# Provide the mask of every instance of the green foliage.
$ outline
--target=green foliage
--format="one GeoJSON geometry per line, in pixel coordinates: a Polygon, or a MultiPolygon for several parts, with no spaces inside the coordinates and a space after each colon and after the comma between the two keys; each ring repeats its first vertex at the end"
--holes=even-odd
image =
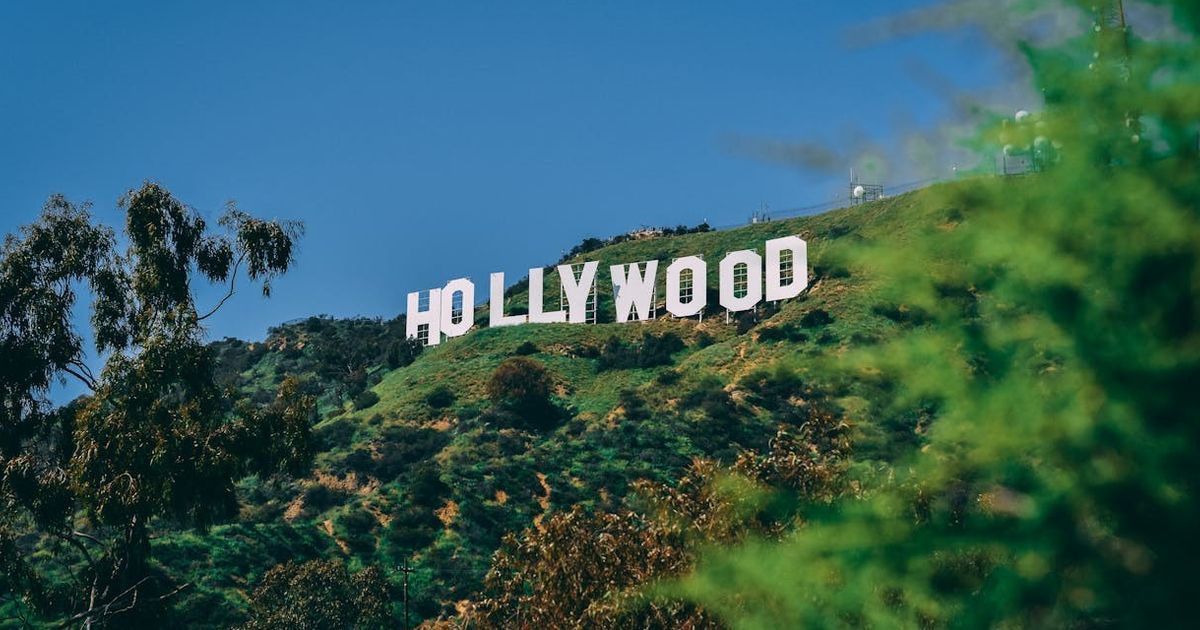
{"type": "Polygon", "coordinates": [[[377,449],[378,455],[369,474],[381,480],[391,480],[407,472],[414,466],[438,453],[448,443],[448,437],[443,433],[432,429],[411,427],[403,425],[388,426],[382,433],[377,449]]]}
{"type": "Polygon", "coordinates": [[[16,531],[30,544],[48,541],[45,556],[68,568],[67,576],[48,562],[3,561],[7,583],[45,618],[69,624],[135,625],[158,622],[164,602],[183,586],[172,589],[151,567],[151,518],[163,517],[204,529],[237,513],[235,481],[248,475],[304,471],[312,455],[309,434],[313,401],[292,381],[284,381],[270,405],[231,404],[218,384],[212,351],[203,343],[201,323],[233,294],[233,283],[241,268],[269,294],[271,281],[290,266],[301,225],[261,221],[231,207],[219,222],[225,233],[212,233],[204,220],[157,184],[148,183],[120,199],[126,215],[126,251],[120,252],[112,230],[92,225],[88,212],[59,197],[51,198],[38,221],[5,240],[0,261],[0,350],[5,355],[0,422],[0,544],[16,531]],[[72,283],[85,283],[93,294],[92,325],[97,351],[110,353],[98,379],[85,366],[81,336],[71,324],[76,295],[72,283]],[[77,403],[50,413],[45,399],[51,379],[68,376],[79,379],[92,393],[77,403]],[[203,281],[231,283],[226,297],[202,315],[194,303],[192,284],[203,281]],[[45,582],[64,583],[51,595],[45,582]]]}
{"type": "Polygon", "coordinates": [[[531,341],[528,340],[523,342],[514,350],[514,354],[520,356],[526,356],[536,354],[539,350],[537,345],[531,341]]]}
{"type": "Polygon", "coordinates": [[[437,385],[425,398],[426,403],[433,409],[444,409],[452,405],[456,398],[454,392],[447,385],[437,385]]]}
{"type": "Polygon", "coordinates": [[[673,360],[672,355],[683,349],[685,345],[679,336],[671,332],[656,335],[646,331],[637,345],[630,345],[617,336],[610,337],[602,347],[597,357],[597,367],[601,370],[648,368],[671,364],[673,360]]]}
{"type": "Polygon", "coordinates": [[[353,403],[355,409],[360,411],[371,407],[380,402],[380,396],[371,390],[363,390],[354,396],[353,403]]]}
{"type": "Polygon", "coordinates": [[[714,544],[738,542],[753,534],[776,536],[799,514],[799,506],[828,501],[839,491],[848,447],[845,426],[830,415],[797,434],[779,433],[769,453],[744,452],[728,472],[708,461],[695,461],[672,485],[639,481],[630,507],[592,512],[579,505],[550,517],[539,526],[505,538],[486,577],[481,601],[461,621],[483,628],[512,627],[701,628],[722,627],[709,611],[678,601],[646,594],[642,586],[686,573],[694,567],[700,549],[714,544]],[[791,501],[769,503],[760,485],[769,483],[792,492],[791,501]]]}
{"type": "Polygon", "coordinates": [[[425,346],[415,338],[405,337],[394,341],[389,345],[385,357],[385,362],[390,369],[397,369],[412,364],[425,348],[425,346]]]}
{"type": "Polygon", "coordinates": [[[554,380],[544,365],[534,360],[523,357],[513,357],[500,364],[492,374],[487,384],[488,396],[501,414],[498,418],[511,417],[510,422],[518,426],[539,430],[548,429],[560,420],[563,413],[553,399],[554,380]]]}
{"type": "MultiPolygon", "coordinates": [[[[343,555],[351,567],[409,559],[419,567],[412,577],[415,614],[426,621],[453,614],[459,601],[476,599],[490,560],[505,534],[539,527],[580,506],[563,557],[525,557],[561,571],[531,572],[507,594],[489,591],[488,598],[539,597],[543,610],[589,608],[595,619],[644,620],[648,605],[691,611],[698,607],[645,596],[645,581],[675,576],[695,566],[695,555],[712,544],[736,542],[739,554],[761,549],[773,571],[766,580],[786,605],[755,592],[755,562],[740,565],[719,583],[782,616],[762,623],[792,626],[793,572],[843,567],[832,551],[813,563],[793,555],[791,546],[886,504],[900,514],[971,516],[981,496],[1004,507],[1021,494],[979,492],[972,472],[952,482],[924,485],[924,457],[954,461],[938,431],[968,413],[945,400],[961,380],[929,374],[948,361],[959,361],[982,374],[1002,372],[971,335],[937,338],[968,323],[989,332],[1008,315],[994,304],[1023,304],[1018,291],[995,295],[992,275],[967,273],[978,254],[1002,272],[996,253],[1006,243],[983,237],[980,207],[1004,199],[1031,204],[1017,215],[1030,226],[1039,203],[1065,196],[1040,188],[1045,174],[981,189],[977,181],[964,181],[819,215],[714,231],[603,243],[585,256],[606,264],[697,254],[713,259],[781,235],[799,234],[808,240],[813,283],[803,297],[726,322],[715,305],[701,321],[665,318],[637,325],[536,325],[481,330],[426,350],[404,337],[403,320],[309,318],[275,327],[261,344],[224,340],[206,346],[229,422],[236,423],[241,399],[254,408],[270,407],[286,382],[297,397],[315,397],[323,421],[315,428],[316,474],[308,478],[252,476],[233,486],[235,495],[213,518],[238,514],[239,523],[190,532],[172,518],[154,518],[150,567],[162,584],[195,584],[172,599],[171,617],[153,621],[191,627],[225,627],[245,619],[245,591],[277,562],[343,555]],[[594,582],[571,584],[571,559],[605,565],[588,554],[604,548],[595,531],[638,537],[664,513],[668,526],[691,532],[676,546],[656,548],[688,556],[670,572],[644,571],[652,557],[612,556],[639,577],[614,584],[611,598],[594,582]],[[488,378],[509,358],[535,356],[548,380],[535,387],[505,385],[489,398],[488,378]],[[637,480],[680,490],[678,502],[661,505],[649,500],[637,480]],[[517,413],[521,391],[536,391],[547,415],[517,413]],[[917,362],[899,360],[931,334],[939,342],[917,362]],[[361,390],[380,397],[365,412],[347,404],[361,390]],[[698,458],[712,463],[700,483],[690,467],[698,458]],[[895,265],[889,255],[911,256],[915,247],[922,255],[895,265]],[[863,244],[883,253],[863,255],[863,244]]],[[[32,540],[0,527],[0,565],[27,601],[69,602],[71,577],[57,567],[86,562],[51,535],[32,540]]],[[[812,578],[811,625],[862,624],[880,598],[865,585],[872,579],[897,587],[886,592],[897,616],[916,610],[909,570],[880,571],[867,561],[842,592],[812,578]]],[[[986,612],[992,583],[1012,563],[1006,550],[972,543],[962,552],[888,556],[929,568],[930,584],[986,612]]],[[[79,510],[66,484],[26,457],[6,463],[12,497],[41,497],[23,509],[55,514],[79,510]]],[[[830,545],[862,544],[852,552],[871,560],[876,546],[926,543],[904,522],[904,536],[887,537],[895,522],[881,517],[860,529],[840,528],[824,538],[830,545]]],[[[27,435],[72,453],[79,403],[73,411],[41,409],[46,419],[27,435]]],[[[703,594],[703,610],[749,626],[743,609],[703,594]]],[[[701,567],[697,583],[741,556],[713,554],[701,567]]],[[[1074,368],[1057,348],[1040,368],[1053,376],[1074,368]]],[[[936,616],[922,608],[919,623],[958,622],[949,603],[936,616]]],[[[526,282],[508,291],[518,309],[528,302],[526,282]]],[[[1026,493],[1021,474],[995,487],[1026,493]]],[[[600,286],[600,313],[611,313],[611,294],[600,286]]],[[[304,445],[283,440],[275,460],[304,445]]],[[[1045,387],[1041,379],[1024,383],[1038,397],[1045,387]]],[[[555,293],[556,274],[547,275],[547,293],[555,293]]],[[[612,549],[637,550],[626,538],[612,549]]],[[[94,533],[80,512],[81,533],[94,533]]],[[[978,418],[995,411],[974,406],[978,418]]],[[[252,458],[237,467],[257,470],[252,458]]],[[[1047,347],[1033,335],[1028,345],[1047,347]]]]}
{"type": "Polygon", "coordinates": [[[391,612],[392,586],[379,568],[370,567],[352,574],[340,560],[316,560],[303,563],[287,562],[268,571],[251,596],[251,620],[240,627],[246,630],[336,630],[390,628],[394,624],[391,612]]]}
{"type": "Polygon", "coordinates": [[[1194,598],[1200,468],[1192,452],[1200,437],[1194,415],[1200,371],[1200,185],[1196,139],[1200,16],[1192,3],[1165,2],[1183,35],[1160,40],[1132,39],[1128,61],[1109,45],[1126,35],[1092,27],[1092,11],[1084,2],[1059,9],[1058,22],[1077,25],[1082,35],[1024,46],[1047,108],[1019,125],[1004,124],[986,129],[980,144],[994,151],[1004,144],[1055,147],[1044,172],[1019,180],[985,177],[938,189],[931,201],[950,219],[903,244],[880,242],[864,248],[855,263],[881,282],[888,303],[906,307],[883,311],[903,332],[884,343],[848,354],[845,367],[860,378],[878,378],[895,410],[925,409],[924,445],[882,476],[781,541],[760,541],[711,554],[678,589],[737,627],[1162,627],[1186,624],[1194,598]],[[911,322],[890,314],[919,313],[911,322]]]}
{"type": "Polygon", "coordinates": [[[809,328],[818,328],[830,324],[833,320],[832,316],[826,311],[822,309],[815,309],[805,313],[800,319],[799,322],[802,327],[809,328]]]}

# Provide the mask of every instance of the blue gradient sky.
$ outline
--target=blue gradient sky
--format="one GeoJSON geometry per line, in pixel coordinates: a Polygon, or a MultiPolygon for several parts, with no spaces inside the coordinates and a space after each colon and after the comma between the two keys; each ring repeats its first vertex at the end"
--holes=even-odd
{"type": "Polygon", "coordinates": [[[739,137],[815,140],[842,146],[855,136],[883,146],[899,146],[901,129],[931,129],[949,114],[949,105],[911,71],[916,66],[971,94],[1007,81],[1001,57],[968,33],[923,35],[864,47],[850,46],[854,28],[919,4],[892,0],[852,2],[358,2],[350,9],[331,2],[16,2],[0,9],[0,233],[33,220],[52,192],[94,202],[98,218],[117,225],[116,198],[145,179],[157,180],[213,219],[228,199],[259,215],[304,219],[308,227],[296,270],[277,283],[272,300],[244,290],[211,324],[212,335],[261,338],[270,324],[310,314],[393,316],[403,308],[404,295],[467,274],[483,286],[490,270],[519,278],[529,266],[549,263],[582,237],[611,235],[645,224],[738,223],[763,202],[780,209],[825,201],[844,188],[843,173],[809,173],[729,151],[728,139],[739,137]]]}

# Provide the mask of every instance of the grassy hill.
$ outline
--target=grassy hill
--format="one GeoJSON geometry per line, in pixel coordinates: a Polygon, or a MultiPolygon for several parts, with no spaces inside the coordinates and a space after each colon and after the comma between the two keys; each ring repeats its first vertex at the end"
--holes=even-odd
{"type": "MultiPolygon", "coordinates": [[[[819,215],[745,226],[737,229],[633,240],[606,246],[568,261],[600,260],[600,314],[613,312],[607,265],[698,254],[710,262],[710,287],[716,288],[716,263],[727,251],[760,247],[769,238],[798,233],[809,242],[810,288],[802,297],[729,321],[715,308],[700,321],[663,317],[651,322],[537,325],[488,329],[482,312],[472,333],[428,349],[409,364],[390,369],[378,352],[402,335],[402,322],[313,319],[278,327],[261,343],[226,340],[217,344],[229,381],[249,396],[267,396],[285,375],[298,374],[321,399],[321,420],[315,428],[321,450],[311,477],[278,482],[251,480],[241,486],[243,509],[240,521],[208,532],[167,534],[154,541],[162,571],[197,584],[179,605],[185,618],[221,624],[239,620],[248,589],[276,561],[342,554],[354,565],[378,564],[390,570],[406,559],[416,567],[412,589],[415,614],[427,619],[453,613],[455,604],[474,593],[503,534],[534,525],[548,513],[578,504],[595,507],[619,504],[637,478],[670,482],[696,457],[729,461],[742,448],[763,448],[779,426],[802,423],[808,410],[819,404],[837,409],[853,427],[857,475],[866,475],[919,442],[926,409],[895,410],[880,403],[889,385],[876,379],[849,379],[833,366],[849,348],[879,340],[916,320],[903,306],[884,301],[869,270],[846,264],[845,252],[865,242],[901,251],[917,232],[950,228],[959,219],[956,209],[937,207],[929,189],[819,215]],[[563,419],[554,429],[537,432],[506,426],[491,411],[484,384],[501,361],[522,354],[544,364],[552,372],[563,419]],[[361,386],[374,393],[351,397],[343,390],[338,364],[347,348],[365,348],[361,386]]],[[[509,311],[527,308],[528,292],[520,282],[510,290],[509,311]]],[[[547,273],[548,308],[557,308],[557,276],[547,273]]]]}

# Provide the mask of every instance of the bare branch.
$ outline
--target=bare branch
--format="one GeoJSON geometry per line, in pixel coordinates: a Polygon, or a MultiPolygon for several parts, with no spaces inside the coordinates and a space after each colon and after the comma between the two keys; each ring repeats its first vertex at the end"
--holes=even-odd
{"type": "Polygon", "coordinates": [[[238,258],[233,267],[230,277],[230,285],[227,293],[212,309],[205,314],[197,318],[197,321],[202,321],[216,313],[235,293],[235,289],[237,274],[240,266],[246,255],[244,251],[238,258]]]}
{"type": "Polygon", "coordinates": [[[72,535],[87,540],[103,547],[104,545],[103,541],[90,534],[76,530],[72,531],[72,535]]]}
{"type": "MultiPolygon", "coordinates": [[[[112,616],[130,611],[137,607],[140,593],[139,588],[152,578],[145,577],[111,599],[103,605],[98,607],[92,605],[87,609],[76,614],[59,624],[58,628],[66,628],[81,622],[87,624],[112,616]],[[128,605],[120,608],[113,607],[129,596],[132,596],[128,605]]],[[[187,582],[149,601],[154,602],[162,602],[193,586],[192,582],[187,582]]]]}
{"type": "Polygon", "coordinates": [[[63,370],[74,377],[88,387],[91,391],[95,392],[98,385],[95,380],[75,370],[68,366],[64,366],[63,370]]]}

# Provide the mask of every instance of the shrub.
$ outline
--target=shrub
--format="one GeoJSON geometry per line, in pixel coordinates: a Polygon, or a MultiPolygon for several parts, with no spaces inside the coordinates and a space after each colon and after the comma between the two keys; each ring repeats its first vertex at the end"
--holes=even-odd
{"type": "Polygon", "coordinates": [[[622,389],[618,395],[618,404],[624,411],[625,418],[632,421],[639,421],[648,419],[650,416],[643,399],[635,390],[629,389],[622,389]]]}
{"type": "Polygon", "coordinates": [[[314,436],[319,450],[328,451],[348,446],[352,440],[357,428],[355,424],[348,419],[335,420],[317,429],[314,436]]]}
{"type": "Polygon", "coordinates": [[[512,357],[500,364],[489,379],[487,386],[487,393],[498,413],[496,418],[514,426],[541,430],[553,426],[564,414],[552,399],[553,380],[548,370],[540,362],[524,357],[512,357]]]}
{"type": "Polygon", "coordinates": [[[541,362],[522,357],[515,357],[506,360],[499,365],[491,376],[487,384],[487,395],[494,404],[501,407],[518,408],[539,405],[549,401],[552,392],[553,382],[549,372],[541,362]]]}
{"type": "Polygon", "coordinates": [[[739,383],[740,387],[750,393],[749,399],[751,403],[770,410],[778,410],[786,404],[789,398],[800,393],[803,388],[803,384],[798,374],[790,366],[778,364],[770,368],[761,368],[754,370],[743,377],[739,383]]]}
{"type": "Polygon", "coordinates": [[[602,371],[616,369],[629,369],[637,366],[637,350],[617,337],[612,335],[603,345],[597,358],[598,362],[598,369],[602,371]]]}
{"type": "Polygon", "coordinates": [[[521,356],[526,356],[536,354],[539,350],[538,346],[531,341],[526,340],[517,347],[514,351],[514,355],[521,356]]]}
{"type": "Polygon", "coordinates": [[[620,369],[647,368],[672,364],[673,354],[683,349],[685,345],[679,336],[672,332],[656,335],[646,332],[638,345],[633,346],[614,336],[609,338],[602,348],[598,357],[598,370],[620,369]]]}
{"type": "Polygon", "coordinates": [[[427,460],[441,450],[449,440],[444,433],[432,429],[412,427],[403,425],[393,425],[385,429],[377,446],[378,458],[373,470],[374,476],[383,481],[390,481],[405,473],[415,465],[427,460]]]}
{"type": "Polygon", "coordinates": [[[333,472],[343,475],[352,472],[361,475],[369,475],[373,474],[375,465],[371,454],[368,450],[361,448],[357,448],[348,454],[339,462],[332,467],[333,472]]]}
{"type": "Polygon", "coordinates": [[[760,341],[768,342],[785,340],[795,342],[803,342],[807,340],[808,336],[794,324],[789,323],[776,326],[766,327],[759,329],[756,338],[760,341]]]}
{"type": "Polygon", "coordinates": [[[393,515],[386,532],[387,539],[392,545],[403,550],[410,551],[426,547],[434,541],[443,525],[431,508],[410,505],[403,508],[393,515]]]}
{"type": "Polygon", "coordinates": [[[363,410],[373,406],[379,402],[380,398],[373,390],[364,390],[355,396],[353,403],[356,410],[363,410]]]}
{"type": "Polygon", "coordinates": [[[433,409],[443,409],[448,407],[453,404],[456,399],[454,392],[446,384],[439,384],[425,396],[425,400],[426,404],[433,409]]]}
{"type": "Polygon", "coordinates": [[[416,359],[424,350],[424,345],[414,338],[410,338],[406,337],[396,341],[389,345],[385,355],[385,362],[389,369],[395,369],[407,366],[413,363],[416,359]]]}
{"type": "Polygon", "coordinates": [[[373,566],[352,575],[341,560],[314,560],[303,564],[290,562],[270,568],[250,597],[251,620],[241,628],[245,630],[291,630],[301,628],[349,628],[380,629],[392,627],[391,603],[391,585],[381,570],[373,566]]]}
{"type": "Polygon", "coordinates": [[[676,369],[667,369],[656,376],[656,382],[663,385],[673,385],[679,382],[682,377],[682,373],[676,369]]]}
{"type": "Polygon", "coordinates": [[[333,489],[326,485],[314,483],[310,485],[306,486],[302,494],[302,498],[305,509],[315,514],[323,512],[342,503],[348,497],[345,493],[333,489]]]}
{"type": "Polygon", "coordinates": [[[806,313],[800,318],[799,322],[802,327],[809,328],[821,327],[829,324],[833,322],[832,316],[826,311],[822,309],[815,309],[806,313]]]}
{"type": "Polygon", "coordinates": [[[352,549],[364,553],[370,553],[375,550],[376,542],[373,533],[378,525],[377,519],[371,512],[360,506],[354,506],[337,518],[337,524],[345,532],[345,540],[352,549]]]}
{"type": "Polygon", "coordinates": [[[661,335],[643,334],[638,360],[639,366],[645,368],[671,364],[673,360],[672,355],[686,347],[679,336],[672,332],[666,332],[661,335]]]}

